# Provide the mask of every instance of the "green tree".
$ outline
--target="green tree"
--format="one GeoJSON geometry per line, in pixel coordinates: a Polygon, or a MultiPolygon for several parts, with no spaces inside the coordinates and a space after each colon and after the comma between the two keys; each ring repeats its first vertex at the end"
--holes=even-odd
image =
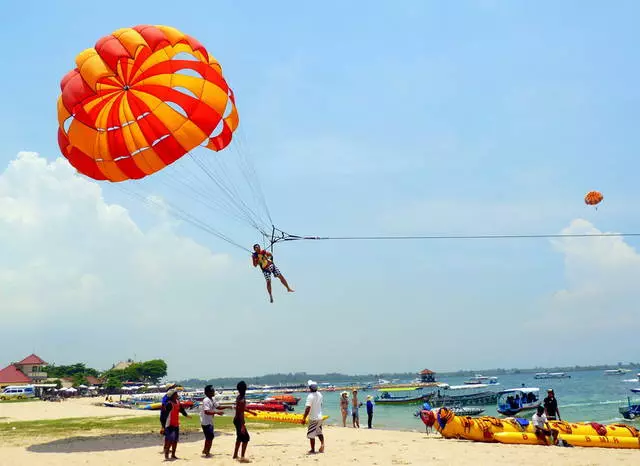
{"type": "Polygon", "coordinates": [[[139,369],[139,373],[143,381],[150,381],[156,384],[159,380],[167,375],[167,365],[165,361],[161,359],[154,359],[141,363],[139,369]]]}

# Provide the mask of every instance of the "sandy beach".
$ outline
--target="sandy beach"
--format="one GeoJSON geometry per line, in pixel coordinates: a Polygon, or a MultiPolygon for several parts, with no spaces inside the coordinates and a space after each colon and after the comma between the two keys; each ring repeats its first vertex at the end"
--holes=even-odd
{"type": "MultiPolygon", "coordinates": [[[[273,430],[255,430],[249,422],[249,430],[252,437],[248,450],[248,457],[255,463],[267,465],[342,465],[350,464],[375,465],[441,464],[446,465],[538,465],[542,464],[581,465],[637,465],[640,461],[640,450],[623,450],[500,445],[441,439],[438,434],[345,428],[329,426],[325,427],[327,446],[324,454],[308,455],[308,443],[304,426],[273,430]]],[[[112,465],[125,464],[150,465],[164,462],[161,436],[148,430],[137,433],[91,432],[86,435],[48,436],[44,431],[41,436],[17,437],[7,443],[0,439],[0,465],[46,464],[51,465],[112,465]]],[[[37,402],[4,404],[0,405],[0,423],[22,420],[101,416],[139,416],[158,415],[153,412],[112,409],[92,405],[97,399],[80,399],[56,403],[37,402]]],[[[182,433],[178,449],[179,463],[232,465],[237,463],[230,458],[236,436],[228,430],[220,430],[214,442],[213,458],[201,458],[202,433],[182,433]]]]}

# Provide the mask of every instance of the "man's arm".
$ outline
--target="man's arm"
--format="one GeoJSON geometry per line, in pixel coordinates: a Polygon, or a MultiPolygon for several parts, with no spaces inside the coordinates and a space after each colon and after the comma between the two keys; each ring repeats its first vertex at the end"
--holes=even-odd
{"type": "Polygon", "coordinates": [[[306,423],[306,419],[308,416],[310,412],[311,407],[310,406],[306,406],[301,423],[304,424],[306,423]]]}

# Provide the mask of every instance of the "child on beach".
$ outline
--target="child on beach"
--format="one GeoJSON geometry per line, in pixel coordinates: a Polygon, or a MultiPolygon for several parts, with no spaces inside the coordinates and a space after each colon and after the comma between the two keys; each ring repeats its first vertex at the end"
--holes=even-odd
{"type": "Polygon", "coordinates": [[[166,415],[164,427],[164,433],[165,437],[164,448],[165,460],[169,460],[169,452],[171,448],[171,459],[178,459],[176,455],[177,444],[179,441],[179,418],[180,414],[189,417],[184,408],[180,405],[178,392],[174,390],[170,390],[167,394],[169,399],[164,408],[166,415]]]}
{"type": "Polygon", "coordinates": [[[245,458],[245,454],[248,443],[250,440],[250,436],[246,428],[244,416],[245,412],[256,416],[255,412],[246,409],[246,401],[245,397],[247,386],[244,381],[240,381],[237,385],[237,389],[239,393],[236,399],[236,410],[233,422],[236,429],[236,440],[233,458],[245,463],[251,462],[245,458]],[[238,451],[242,444],[241,457],[238,459],[238,451]]]}
{"type": "Polygon", "coordinates": [[[205,438],[204,447],[202,452],[203,456],[207,458],[211,456],[210,452],[214,436],[213,416],[217,414],[220,415],[224,414],[222,410],[227,408],[225,407],[220,407],[219,403],[213,399],[215,392],[211,385],[207,385],[204,389],[205,397],[201,406],[200,417],[201,425],[205,438]]]}

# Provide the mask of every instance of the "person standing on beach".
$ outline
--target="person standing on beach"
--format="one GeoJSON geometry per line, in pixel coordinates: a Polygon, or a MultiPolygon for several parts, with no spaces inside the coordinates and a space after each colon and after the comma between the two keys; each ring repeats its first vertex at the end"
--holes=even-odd
{"type": "Polygon", "coordinates": [[[543,403],[545,411],[546,416],[548,420],[561,420],[560,414],[557,401],[555,397],[553,389],[547,389],[548,396],[544,398],[543,403]]]}
{"type": "Polygon", "coordinates": [[[349,407],[348,392],[344,391],[341,393],[340,402],[340,407],[342,418],[343,423],[343,427],[346,427],[346,420],[348,415],[349,407]]]}
{"type": "Polygon", "coordinates": [[[181,405],[179,399],[178,392],[173,389],[168,392],[169,400],[165,405],[166,419],[164,429],[165,440],[164,449],[165,459],[169,461],[169,452],[171,449],[171,459],[178,459],[176,455],[176,451],[179,440],[179,418],[180,414],[189,417],[185,410],[181,405]]]}
{"type": "Polygon", "coordinates": [[[325,443],[322,427],[323,421],[322,409],[323,403],[323,395],[319,392],[317,383],[312,380],[308,380],[308,387],[310,392],[305,403],[305,409],[301,423],[304,425],[308,416],[309,418],[309,424],[307,432],[307,437],[310,442],[310,449],[309,454],[315,454],[315,439],[316,437],[320,439],[321,445],[318,451],[320,453],[324,453],[325,443]]]}
{"type": "Polygon", "coordinates": [[[367,398],[366,406],[368,419],[368,428],[371,429],[372,427],[372,423],[374,407],[374,404],[372,400],[372,396],[370,394],[367,398]]]}
{"type": "Polygon", "coordinates": [[[220,415],[224,414],[220,405],[217,401],[213,399],[215,392],[212,385],[207,385],[204,389],[205,397],[201,406],[200,417],[201,425],[205,438],[204,447],[202,452],[203,456],[207,458],[211,456],[210,452],[214,436],[214,431],[213,416],[216,414],[220,415]]]}
{"type": "Polygon", "coordinates": [[[358,399],[358,392],[355,388],[352,393],[353,397],[352,402],[352,417],[353,427],[356,428],[360,428],[359,421],[359,408],[362,404],[358,399]]]}
{"type": "Polygon", "coordinates": [[[244,381],[240,381],[237,385],[237,389],[239,393],[236,399],[236,409],[233,423],[236,429],[236,441],[234,450],[233,459],[237,459],[241,462],[246,463],[251,461],[245,458],[246,449],[250,440],[250,436],[246,428],[244,414],[246,412],[255,416],[257,416],[255,412],[246,409],[246,401],[245,397],[247,386],[244,381]],[[241,445],[241,457],[238,459],[238,451],[241,445]]]}

